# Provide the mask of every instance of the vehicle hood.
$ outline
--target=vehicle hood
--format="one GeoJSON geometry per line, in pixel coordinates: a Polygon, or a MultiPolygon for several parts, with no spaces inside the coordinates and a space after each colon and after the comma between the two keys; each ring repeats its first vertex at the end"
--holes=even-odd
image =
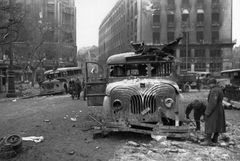
{"type": "Polygon", "coordinates": [[[177,94],[179,94],[179,87],[176,83],[176,82],[166,79],[162,79],[156,78],[157,79],[151,78],[152,79],[147,78],[139,79],[141,78],[137,78],[135,79],[125,79],[121,81],[110,83],[107,85],[106,92],[107,95],[110,95],[111,91],[116,87],[122,86],[125,87],[131,87],[140,88],[138,89],[142,88],[139,86],[144,85],[147,89],[147,87],[162,84],[167,84],[175,88],[177,94]]]}

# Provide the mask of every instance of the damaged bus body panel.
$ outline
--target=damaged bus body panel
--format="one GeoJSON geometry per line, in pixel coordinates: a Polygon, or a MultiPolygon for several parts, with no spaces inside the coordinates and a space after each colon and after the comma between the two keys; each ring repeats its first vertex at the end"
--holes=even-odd
{"type": "MultiPolygon", "coordinates": [[[[105,89],[99,90],[94,90],[93,86],[99,89],[98,85],[101,81],[87,81],[87,89],[88,105],[95,106],[102,105],[102,115],[103,121],[99,125],[103,131],[132,131],[134,132],[151,134],[155,133],[159,134],[176,135],[186,134],[190,130],[188,126],[182,126],[182,123],[185,119],[185,109],[182,104],[183,98],[175,81],[173,81],[174,70],[174,59],[173,55],[155,48],[147,48],[142,45],[143,49],[139,49],[139,47],[133,46],[136,48],[135,52],[124,53],[111,56],[108,58],[107,63],[106,78],[102,79],[102,85],[105,84],[105,89]],[[101,97],[102,103],[97,101],[101,97]]],[[[86,67],[90,66],[87,62],[86,67]]],[[[86,72],[90,70],[87,68],[86,72]]]]}

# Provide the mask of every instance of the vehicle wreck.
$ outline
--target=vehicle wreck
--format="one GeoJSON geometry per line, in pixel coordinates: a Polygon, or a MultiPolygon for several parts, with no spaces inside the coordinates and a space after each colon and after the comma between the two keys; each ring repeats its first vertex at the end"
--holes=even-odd
{"type": "Polygon", "coordinates": [[[102,106],[102,122],[97,121],[103,133],[113,131],[130,131],[139,133],[163,135],[180,137],[188,135],[191,129],[188,125],[183,123],[185,119],[185,108],[182,104],[183,98],[179,91],[179,87],[175,81],[174,82],[175,76],[174,49],[181,39],[181,37],[161,48],[149,46],[142,43],[138,44],[133,44],[134,52],[123,53],[110,56],[107,61],[107,69],[105,70],[98,64],[94,62],[86,62],[87,92],[87,100],[88,106],[102,106]],[[90,73],[89,72],[93,66],[98,66],[96,73],[90,73]],[[106,74],[105,78],[101,77],[106,74]]]}

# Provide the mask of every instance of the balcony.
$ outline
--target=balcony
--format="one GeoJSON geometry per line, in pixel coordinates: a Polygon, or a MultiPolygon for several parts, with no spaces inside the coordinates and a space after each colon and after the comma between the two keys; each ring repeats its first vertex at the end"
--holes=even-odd
{"type": "Polygon", "coordinates": [[[160,24],[161,26],[160,22],[154,22],[152,26],[152,28],[160,28],[160,24]]]}
{"type": "Polygon", "coordinates": [[[218,21],[212,21],[212,26],[215,27],[219,27],[220,26],[220,22],[218,21]]]}
{"type": "Polygon", "coordinates": [[[204,27],[205,25],[204,21],[198,21],[196,25],[198,26],[196,27],[204,27]]]}
{"type": "Polygon", "coordinates": [[[167,22],[167,27],[175,27],[175,23],[173,22],[167,22]]]}
{"type": "Polygon", "coordinates": [[[182,28],[188,28],[189,26],[189,22],[187,21],[182,21],[182,28]]]}

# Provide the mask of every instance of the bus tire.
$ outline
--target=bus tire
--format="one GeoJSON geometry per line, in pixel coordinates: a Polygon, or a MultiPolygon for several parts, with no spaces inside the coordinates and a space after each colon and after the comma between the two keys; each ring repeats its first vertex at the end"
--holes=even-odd
{"type": "Polygon", "coordinates": [[[189,92],[190,90],[190,85],[188,84],[184,84],[182,87],[182,92],[189,92]]]}
{"type": "Polygon", "coordinates": [[[5,138],[5,144],[11,144],[11,145],[14,151],[15,150],[17,152],[19,152],[21,150],[22,146],[22,137],[19,135],[17,134],[13,134],[8,136],[5,138]]]}

